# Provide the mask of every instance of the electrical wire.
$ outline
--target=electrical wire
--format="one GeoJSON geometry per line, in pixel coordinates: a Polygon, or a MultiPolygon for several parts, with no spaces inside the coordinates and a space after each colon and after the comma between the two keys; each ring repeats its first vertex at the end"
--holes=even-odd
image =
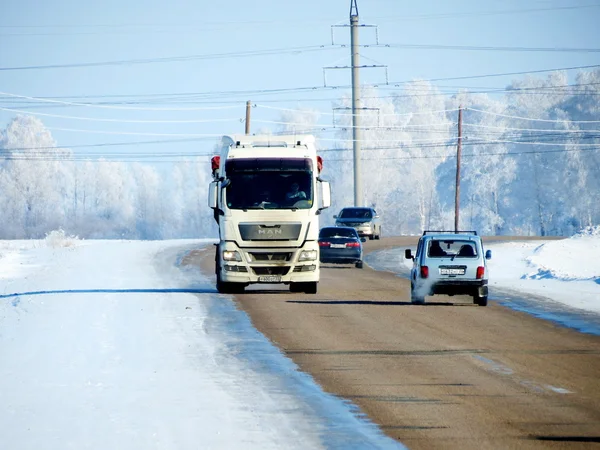
{"type": "Polygon", "coordinates": [[[159,63],[184,62],[215,59],[235,58],[246,57],[304,53],[331,50],[336,50],[344,47],[340,45],[327,44],[329,45],[324,45],[297,47],[278,49],[258,50],[252,51],[223,53],[200,55],[194,55],[154,58],[135,59],[95,62],[59,64],[5,67],[0,67],[0,71],[37,70],[75,68],[83,68],[107,66],[124,66],[144,64],[159,63]]]}
{"type": "MultiPolygon", "coordinates": [[[[8,154],[2,157],[2,151],[0,151],[0,159],[5,160],[37,161],[86,162],[101,163],[124,162],[167,163],[171,164],[180,162],[188,163],[191,158],[211,157],[215,153],[201,153],[166,155],[158,155],[159,159],[154,160],[142,159],[133,154],[129,156],[125,155],[114,155],[114,159],[109,155],[104,154],[99,157],[104,159],[92,160],[87,154],[76,154],[71,157],[46,155],[40,156],[16,155],[8,154]]],[[[497,156],[514,156],[538,154],[572,153],[581,152],[594,152],[600,150],[600,146],[595,147],[567,149],[521,151],[492,152],[482,153],[462,153],[461,156],[467,158],[473,157],[477,158],[497,156]]],[[[451,159],[456,157],[453,147],[451,152],[446,154],[428,155],[385,156],[379,157],[375,160],[367,157],[361,158],[362,161],[369,162],[376,162],[384,160],[409,160],[432,159],[451,159]]],[[[353,162],[353,158],[331,158],[327,157],[326,162],[341,161],[353,162]]],[[[318,153],[326,153],[332,151],[350,151],[353,149],[317,149],[318,153]]],[[[364,148],[363,150],[371,151],[386,150],[397,150],[397,147],[385,148],[377,147],[379,148],[364,148]]],[[[157,154],[147,154],[151,157],[157,157],[157,154]]]]}
{"type": "Polygon", "coordinates": [[[240,118],[208,119],[173,120],[140,120],[104,118],[97,118],[77,116],[72,116],[52,114],[36,112],[32,112],[16,109],[0,107],[0,110],[34,115],[39,116],[77,120],[103,122],[132,123],[167,124],[187,124],[202,123],[225,122],[229,122],[234,121],[239,122],[240,118]]]}
{"type": "MultiPolygon", "coordinates": [[[[446,109],[444,110],[423,111],[404,113],[378,114],[380,116],[406,116],[425,115],[442,114],[440,113],[456,112],[456,109],[446,109]]],[[[283,111],[293,112],[297,112],[310,113],[314,111],[299,109],[283,108],[265,105],[259,104],[255,104],[254,106],[261,108],[283,111]]],[[[336,115],[343,116],[349,116],[362,115],[363,113],[354,114],[350,113],[336,113],[336,115]]],[[[359,108],[360,110],[364,108],[359,108]]]]}
{"type": "Polygon", "coordinates": [[[116,131],[102,131],[98,130],[76,129],[67,128],[47,127],[48,130],[62,131],[84,133],[95,134],[118,135],[127,135],[150,136],[160,136],[183,137],[219,137],[223,134],[202,134],[180,133],[158,133],[136,132],[130,132],[126,131],[122,132],[116,131]]]}
{"type": "Polygon", "coordinates": [[[530,121],[544,122],[549,123],[566,123],[564,122],[573,123],[600,123],[600,121],[594,121],[572,120],[549,119],[531,118],[513,115],[510,115],[477,109],[468,107],[463,109],[466,110],[473,111],[485,114],[491,115],[508,118],[530,121]]]}
{"type": "Polygon", "coordinates": [[[600,48],[581,48],[559,47],[520,47],[498,46],[485,46],[463,45],[424,44],[378,44],[374,45],[369,45],[369,47],[396,48],[422,50],[447,50],[470,51],[489,51],[518,52],[551,52],[584,53],[600,53],[600,48]]]}
{"type": "MultiPolygon", "coordinates": [[[[474,127],[475,128],[497,129],[503,131],[509,130],[510,131],[524,131],[541,132],[564,133],[571,133],[575,134],[580,133],[588,133],[593,132],[600,133],[600,130],[574,129],[567,130],[563,129],[542,129],[528,128],[506,127],[489,125],[475,124],[466,122],[462,122],[462,126],[474,127]]],[[[567,122],[572,123],[570,120],[567,122]]]]}
{"type": "Polygon", "coordinates": [[[23,95],[4,92],[0,92],[0,95],[4,95],[8,97],[32,100],[44,103],[51,103],[63,105],[83,107],[89,107],[105,109],[126,110],[160,111],[191,111],[214,110],[231,109],[237,106],[221,106],[198,108],[149,108],[131,107],[123,106],[103,105],[84,103],[47,99],[23,95]]]}

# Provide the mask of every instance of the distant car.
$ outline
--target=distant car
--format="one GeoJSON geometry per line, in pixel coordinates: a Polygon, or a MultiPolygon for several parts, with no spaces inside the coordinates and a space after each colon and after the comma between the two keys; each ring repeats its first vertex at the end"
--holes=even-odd
{"type": "Polygon", "coordinates": [[[351,227],[336,227],[323,227],[320,231],[318,241],[320,252],[320,260],[322,263],[353,264],[358,268],[363,268],[363,252],[362,243],[366,239],[360,237],[355,229],[351,227]]]}
{"type": "Polygon", "coordinates": [[[336,226],[347,226],[355,228],[361,237],[365,236],[371,239],[380,239],[381,235],[381,227],[380,218],[375,209],[368,207],[344,207],[338,214],[333,216],[336,220],[336,226]]]}
{"type": "Polygon", "coordinates": [[[486,262],[492,257],[490,249],[484,252],[481,237],[474,231],[425,231],[419,240],[414,257],[410,249],[405,249],[405,259],[413,259],[413,266],[411,270],[411,303],[424,304],[425,296],[441,294],[451,295],[469,295],[473,297],[474,303],[480,306],[486,306],[488,302],[488,272],[486,262]]]}

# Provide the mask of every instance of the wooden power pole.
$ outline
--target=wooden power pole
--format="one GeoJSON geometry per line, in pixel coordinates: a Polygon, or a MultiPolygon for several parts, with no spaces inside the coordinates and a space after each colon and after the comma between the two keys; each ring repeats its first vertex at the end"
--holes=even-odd
{"type": "Polygon", "coordinates": [[[251,102],[249,99],[246,104],[246,108],[245,127],[245,134],[248,135],[250,134],[250,118],[251,106],[251,102]]]}
{"type": "Polygon", "coordinates": [[[460,201],[460,177],[461,161],[462,139],[462,106],[459,106],[458,115],[458,129],[457,152],[456,175],[455,202],[455,225],[454,223],[455,232],[459,232],[459,223],[460,201]]]}

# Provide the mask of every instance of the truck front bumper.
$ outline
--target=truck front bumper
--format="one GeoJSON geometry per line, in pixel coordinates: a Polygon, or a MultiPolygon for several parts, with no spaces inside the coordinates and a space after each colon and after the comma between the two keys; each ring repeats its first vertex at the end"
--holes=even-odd
{"type": "Polygon", "coordinates": [[[216,267],[223,282],[241,283],[246,284],[263,283],[267,284],[280,283],[287,284],[293,282],[318,282],[320,277],[319,249],[317,242],[307,242],[302,248],[264,247],[240,248],[233,242],[226,242],[216,247],[219,254],[219,263],[216,267]],[[237,252],[241,260],[233,260],[227,261],[223,260],[223,252],[237,252]],[[301,253],[315,251],[316,259],[300,261],[301,253]]]}

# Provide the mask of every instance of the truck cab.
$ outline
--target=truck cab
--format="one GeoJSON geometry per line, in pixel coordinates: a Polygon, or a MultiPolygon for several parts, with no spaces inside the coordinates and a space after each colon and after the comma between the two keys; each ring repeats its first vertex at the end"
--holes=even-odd
{"type": "Polygon", "coordinates": [[[320,274],[318,238],[320,212],[330,205],[330,184],[320,178],[323,160],[317,155],[313,136],[260,136],[234,135],[222,137],[220,154],[212,158],[213,179],[209,188],[209,203],[219,227],[219,241],[216,246],[215,265],[217,291],[227,293],[240,293],[250,284],[287,284],[292,292],[316,293],[320,274]]]}

